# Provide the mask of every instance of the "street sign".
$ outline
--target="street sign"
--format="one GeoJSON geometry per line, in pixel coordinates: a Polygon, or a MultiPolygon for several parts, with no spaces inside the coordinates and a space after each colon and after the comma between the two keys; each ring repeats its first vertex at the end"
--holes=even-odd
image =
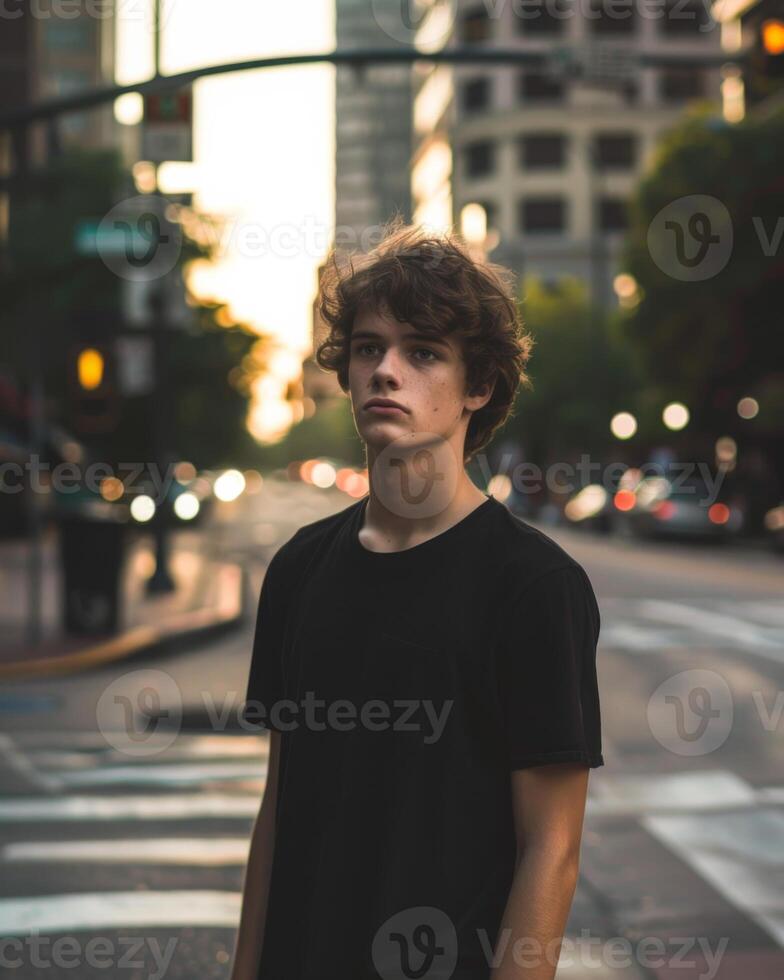
{"type": "Polygon", "coordinates": [[[152,391],[154,386],[154,351],[151,337],[136,335],[123,335],[116,338],[115,344],[117,357],[118,386],[122,395],[128,397],[145,395],[152,391]]]}
{"type": "Polygon", "coordinates": [[[147,237],[142,234],[142,230],[136,226],[131,226],[127,228],[115,227],[107,227],[100,218],[93,220],[82,220],[77,223],[74,234],[74,245],[79,255],[125,255],[129,249],[135,252],[142,252],[148,245],[147,237]]]}
{"type": "Polygon", "coordinates": [[[144,113],[142,151],[143,158],[154,163],[160,163],[168,161],[192,161],[192,113],[193,109],[192,88],[188,87],[171,93],[147,94],[144,98],[144,113]]]}

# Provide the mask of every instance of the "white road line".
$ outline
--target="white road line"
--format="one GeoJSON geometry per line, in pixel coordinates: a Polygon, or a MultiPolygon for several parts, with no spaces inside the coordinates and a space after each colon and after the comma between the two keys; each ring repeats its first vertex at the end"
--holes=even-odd
{"type": "Polygon", "coordinates": [[[173,820],[207,818],[252,818],[259,812],[260,794],[233,794],[179,793],[158,795],[66,796],[52,798],[43,796],[0,799],[0,822],[50,822],[92,820],[173,820]]]}
{"type": "Polygon", "coordinates": [[[672,631],[665,631],[648,627],[629,621],[617,621],[602,626],[599,639],[599,646],[619,647],[629,652],[646,652],[654,650],[663,650],[673,646],[683,644],[683,634],[672,631]]]}
{"type": "Polygon", "coordinates": [[[133,765],[123,766],[108,766],[96,769],[67,771],[59,774],[57,778],[64,787],[128,785],[172,785],[199,784],[214,780],[260,780],[266,777],[267,766],[266,761],[252,764],[242,763],[225,763],[190,765],[186,764],[163,764],[141,767],[133,765]]]}
{"type": "Polygon", "coordinates": [[[228,891],[183,891],[150,891],[77,893],[8,899],[0,899],[0,934],[5,936],[24,935],[34,930],[45,935],[57,932],[86,931],[114,928],[200,926],[235,928],[238,924],[242,894],[228,891]]]}
{"type": "Polygon", "coordinates": [[[784,627],[784,601],[780,598],[765,600],[735,600],[732,604],[732,608],[738,611],[742,615],[757,619],[766,625],[777,627],[784,627]]]}
{"type": "Polygon", "coordinates": [[[199,760],[203,759],[212,762],[245,759],[266,760],[268,756],[268,740],[253,737],[205,736],[192,741],[178,741],[165,748],[158,754],[140,756],[104,745],[96,751],[84,751],[62,750],[62,740],[56,748],[29,748],[25,754],[39,769],[85,768],[100,764],[124,764],[145,766],[178,761],[199,760]]]}
{"type": "Polygon", "coordinates": [[[753,787],[729,770],[703,770],[672,773],[660,775],[653,773],[611,775],[602,773],[592,784],[592,793],[586,802],[586,813],[592,816],[611,816],[662,811],[698,811],[738,807],[751,807],[757,803],[757,796],[753,787]]]}
{"type": "Polygon", "coordinates": [[[635,606],[642,615],[655,620],[680,624],[709,635],[729,638],[741,645],[777,661],[784,661],[784,649],[777,638],[767,636],[765,630],[748,621],[712,610],[707,610],[691,605],[663,600],[649,599],[636,601],[635,606]]]}
{"type": "Polygon", "coordinates": [[[0,860],[7,862],[74,862],[208,866],[245,865],[248,858],[249,842],[247,838],[230,837],[188,838],[171,838],[46,841],[16,842],[4,846],[0,852],[0,860]]]}
{"type": "Polygon", "coordinates": [[[734,813],[689,815],[652,815],[641,818],[642,825],[704,878],[730,903],[754,921],[780,945],[784,947],[784,814],[775,810],[754,810],[734,813]]]}
{"type": "MultiPolygon", "coordinates": [[[[208,755],[217,750],[222,751],[229,750],[238,754],[254,754],[258,751],[266,751],[269,736],[253,733],[241,734],[199,733],[179,732],[173,746],[169,734],[151,735],[144,745],[148,748],[155,744],[156,739],[160,742],[162,750],[179,750],[185,753],[208,755]]],[[[19,746],[27,748],[60,748],[65,745],[86,750],[104,750],[117,748],[121,751],[124,735],[122,731],[110,731],[105,734],[100,731],[38,729],[14,733],[13,739],[19,746]]],[[[128,748],[138,750],[138,744],[127,737],[128,748]]]]}

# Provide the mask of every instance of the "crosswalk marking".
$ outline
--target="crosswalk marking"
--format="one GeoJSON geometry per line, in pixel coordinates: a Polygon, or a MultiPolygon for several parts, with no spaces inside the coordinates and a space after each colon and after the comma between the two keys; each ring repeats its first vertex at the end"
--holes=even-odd
{"type": "Polygon", "coordinates": [[[113,928],[200,926],[235,928],[238,922],[241,906],[241,894],[227,891],[205,890],[181,890],[177,891],[132,891],[76,893],[6,899],[0,899],[0,932],[7,937],[27,934],[34,930],[40,934],[113,928]]]}
{"type": "Polygon", "coordinates": [[[661,811],[707,811],[719,808],[750,807],[757,803],[757,794],[752,786],[732,772],[724,770],[701,770],[659,774],[602,774],[602,778],[592,781],[592,791],[586,803],[586,813],[595,816],[616,816],[661,811]]]}
{"type": "Polygon", "coordinates": [[[63,787],[78,787],[140,784],[144,785],[159,784],[172,786],[188,784],[200,784],[214,780],[257,780],[266,776],[266,764],[254,763],[203,763],[198,765],[178,764],[160,764],[143,767],[131,765],[106,767],[62,773],[56,777],[63,787]]]}
{"type": "Polygon", "coordinates": [[[724,898],[764,929],[780,946],[784,946],[784,814],[774,810],[757,809],[737,812],[691,815],[646,815],[640,819],[645,828],[714,886],[724,898]]]}
{"type": "Polygon", "coordinates": [[[620,649],[631,654],[657,652],[697,645],[724,649],[749,651],[776,663],[784,663],[784,603],[776,599],[747,601],[741,600],[721,601],[708,599],[684,601],[612,597],[601,600],[602,626],[599,641],[600,646],[620,649]]]}
{"type": "Polygon", "coordinates": [[[51,798],[44,796],[8,798],[0,800],[0,822],[16,822],[39,821],[44,822],[130,820],[181,820],[187,818],[250,818],[258,813],[260,803],[259,796],[246,794],[177,793],[171,794],[92,796],[75,795],[51,798]]]}
{"type": "Polygon", "coordinates": [[[15,842],[4,846],[0,851],[0,862],[86,862],[169,865],[244,865],[248,859],[249,841],[246,837],[198,838],[191,837],[179,838],[136,838],[122,839],[15,842]]]}

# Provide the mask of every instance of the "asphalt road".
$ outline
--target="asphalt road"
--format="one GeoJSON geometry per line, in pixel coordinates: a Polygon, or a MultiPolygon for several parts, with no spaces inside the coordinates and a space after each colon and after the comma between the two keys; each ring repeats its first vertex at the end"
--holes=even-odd
{"type": "MultiPolygon", "coordinates": [[[[544,528],[584,564],[596,589],[603,621],[598,658],[606,766],[592,771],[579,883],[558,976],[572,978],[778,978],[784,975],[784,565],[775,555],[716,547],[622,541],[544,528]]],[[[238,728],[235,717],[246,688],[253,624],[216,644],[161,659],[113,666],[94,673],[6,686],[19,710],[0,713],[0,935],[13,940],[2,948],[8,975],[19,979],[60,977],[226,977],[238,914],[247,840],[263,789],[267,742],[238,728]],[[162,718],[153,738],[128,739],[121,723],[136,709],[162,718]],[[40,933],[40,949],[31,944],[30,929],[40,933]]],[[[224,550],[250,562],[256,591],[271,553],[299,526],[351,502],[333,492],[270,484],[264,494],[223,513],[224,550]]]]}

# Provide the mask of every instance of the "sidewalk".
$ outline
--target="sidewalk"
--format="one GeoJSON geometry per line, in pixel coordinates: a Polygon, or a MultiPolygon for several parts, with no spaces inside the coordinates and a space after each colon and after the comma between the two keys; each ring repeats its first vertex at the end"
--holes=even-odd
{"type": "Polygon", "coordinates": [[[198,530],[174,531],[170,538],[170,570],[178,588],[170,594],[147,596],[143,585],[155,566],[152,536],[142,534],[130,540],[121,575],[121,629],[115,634],[72,636],[62,633],[60,609],[62,584],[56,530],[48,529],[43,544],[42,599],[40,610],[42,641],[32,647],[27,640],[27,627],[30,611],[27,565],[30,547],[26,541],[1,541],[0,551],[0,680],[5,680],[66,673],[147,651],[189,642],[240,624],[247,611],[247,587],[245,571],[240,565],[224,561],[212,553],[206,533],[198,530]]]}

